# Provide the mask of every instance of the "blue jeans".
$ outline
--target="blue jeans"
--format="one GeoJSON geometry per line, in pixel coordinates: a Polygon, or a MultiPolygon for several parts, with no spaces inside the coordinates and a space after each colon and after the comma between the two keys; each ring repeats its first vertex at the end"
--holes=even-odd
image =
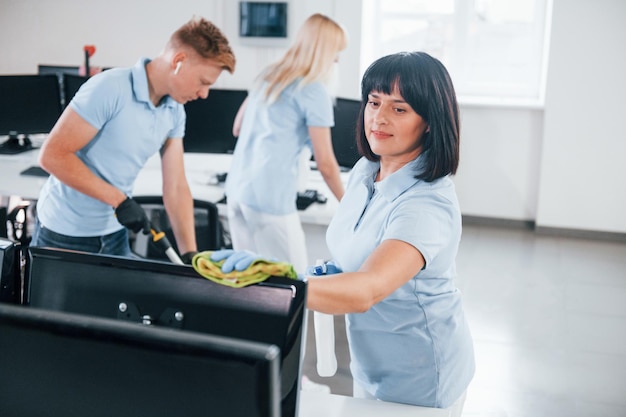
{"type": "Polygon", "coordinates": [[[57,233],[43,226],[37,218],[35,225],[30,246],[48,247],[80,251],[100,254],[133,257],[130,250],[128,232],[125,228],[113,233],[103,236],[74,237],[57,233]]]}

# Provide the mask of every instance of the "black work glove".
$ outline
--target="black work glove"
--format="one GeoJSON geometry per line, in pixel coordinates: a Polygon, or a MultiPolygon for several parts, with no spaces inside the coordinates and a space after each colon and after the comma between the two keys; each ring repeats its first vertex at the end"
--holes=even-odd
{"type": "Polygon", "coordinates": [[[189,251],[191,252],[187,252],[181,255],[181,260],[182,260],[184,264],[192,264],[192,260],[194,256],[199,252],[195,251],[189,251]]]}
{"type": "Polygon", "coordinates": [[[141,207],[134,199],[127,197],[115,210],[115,214],[119,222],[126,227],[136,233],[142,230],[144,234],[150,234],[150,222],[145,212],[141,207]]]}

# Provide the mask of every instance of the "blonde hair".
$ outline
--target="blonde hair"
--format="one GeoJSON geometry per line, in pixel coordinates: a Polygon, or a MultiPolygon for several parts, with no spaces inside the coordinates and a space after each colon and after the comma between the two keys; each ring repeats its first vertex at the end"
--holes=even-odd
{"type": "Polygon", "coordinates": [[[260,78],[268,84],[265,93],[266,101],[274,102],[285,88],[301,76],[300,87],[316,81],[327,82],[332,72],[333,65],[336,60],[337,54],[347,46],[347,35],[345,31],[338,23],[326,16],[318,13],[310,16],[304,23],[298,32],[295,41],[285,54],[282,59],[268,67],[260,78]]]}

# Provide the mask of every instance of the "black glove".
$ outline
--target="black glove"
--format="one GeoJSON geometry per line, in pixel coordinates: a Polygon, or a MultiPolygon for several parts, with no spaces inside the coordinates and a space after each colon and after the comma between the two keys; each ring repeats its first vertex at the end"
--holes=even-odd
{"type": "Polygon", "coordinates": [[[192,260],[194,256],[199,252],[195,251],[189,251],[191,252],[187,252],[181,255],[181,260],[182,260],[184,264],[192,264],[192,260]]]}
{"type": "Polygon", "coordinates": [[[150,234],[150,222],[145,212],[137,202],[128,196],[115,210],[115,214],[119,222],[126,227],[136,233],[142,230],[144,234],[150,234]]]}

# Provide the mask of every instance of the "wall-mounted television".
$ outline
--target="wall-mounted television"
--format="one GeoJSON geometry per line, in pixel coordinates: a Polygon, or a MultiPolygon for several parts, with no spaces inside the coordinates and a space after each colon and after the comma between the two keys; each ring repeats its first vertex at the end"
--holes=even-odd
{"type": "Polygon", "coordinates": [[[244,38],[287,38],[288,34],[287,29],[288,27],[287,2],[268,2],[246,1],[240,1],[239,5],[240,17],[239,25],[240,31],[240,36],[244,38]]]}

